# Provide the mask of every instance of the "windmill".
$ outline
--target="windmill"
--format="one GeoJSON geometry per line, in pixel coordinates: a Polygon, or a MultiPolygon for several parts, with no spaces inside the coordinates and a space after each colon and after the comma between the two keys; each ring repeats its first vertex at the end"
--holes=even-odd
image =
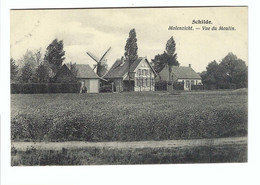
{"type": "Polygon", "coordinates": [[[101,77],[105,74],[107,69],[105,68],[107,67],[103,65],[106,65],[105,60],[106,62],[105,57],[107,54],[111,49],[111,46],[103,55],[99,60],[94,54],[93,54],[89,52],[85,52],[97,63],[95,64],[94,65],[93,71],[94,70],[96,69],[96,74],[100,77],[101,77]]]}

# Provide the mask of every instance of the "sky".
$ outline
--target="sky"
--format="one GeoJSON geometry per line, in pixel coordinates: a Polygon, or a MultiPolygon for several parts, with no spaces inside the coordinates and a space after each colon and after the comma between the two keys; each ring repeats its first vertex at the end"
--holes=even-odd
{"type": "Polygon", "coordinates": [[[35,51],[41,47],[44,54],[48,45],[56,38],[64,41],[65,58],[65,64],[71,61],[81,64],[88,64],[91,66],[96,63],[85,53],[90,52],[94,54],[99,58],[103,55],[108,48],[112,48],[106,57],[108,66],[111,67],[115,60],[124,55],[124,48],[131,29],[135,27],[137,38],[138,52],[138,56],[145,57],[150,61],[156,55],[164,52],[166,43],[169,38],[173,36],[176,43],[176,48],[177,58],[181,66],[188,66],[190,63],[192,67],[196,72],[201,72],[205,70],[208,63],[214,60],[218,62],[230,52],[232,52],[248,64],[248,25],[247,8],[243,7],[206,7],[202,8],[143,8],[99,9],[60,9],[38,10],[10,10],[11,23],[10,32],[11,37],[10,39],[11,55],[15,60],[19,60],[25,53],[27,49],[35,51]],[[223,26],[231,26],[235,28],[235,31],[210,30],[208,31],[202,30],[202,26],[216,27],[223,26]],[[168,30],[169,26],[193,26],[194,30],[168,30]],[[213,24],[192,24],[192,20],[210,20],[213,24]]]}

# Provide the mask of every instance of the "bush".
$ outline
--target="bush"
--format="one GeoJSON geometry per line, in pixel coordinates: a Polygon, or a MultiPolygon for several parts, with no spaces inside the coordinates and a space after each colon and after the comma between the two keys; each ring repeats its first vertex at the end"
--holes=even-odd
{"type": "Polygon", "coordinates": [[[155,91],[167,91],[167,85],[168,85],[167,81],[157,81],[159,82],[155,82],[155,91]]]}
{"type": "Polygon", "coordinates": [[[20,84],[11,84],[11,93],[14,94],[33,94],[52,93],[79,93],[81,85],[80,83],[22,83],[20,84]]]}
{"type": "Polygon", "coordinates": [[[191,85],[191,90],[203,90],[203,85],[191,85]]]}
{"type": "Polygon", "coordinates": [[[101,87],[100,86],[100,91],[98,92],[112,92],[112,86],[110,85],[105,85],[101,87]]]}
{"type": "Polygon", "coordinates": [[[184,90],[184,83],[180,82],[176,82],[174,83],[173,84],[173,88],[176,90],[184,90]]]}

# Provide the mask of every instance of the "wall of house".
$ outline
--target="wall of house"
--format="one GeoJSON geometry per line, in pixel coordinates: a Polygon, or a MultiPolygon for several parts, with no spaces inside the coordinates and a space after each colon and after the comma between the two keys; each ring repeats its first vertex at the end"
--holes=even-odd
{"type": "Polygon", "coordinates": [[[120,79],[115,79],[113,80],[113,84],[115,92],[122,92],[123,90],[123,79],[119,78],[120,79]]]}
{"type": "Polygon", "coordinates": [[[177,82],[181,82],[184,83],[184,90],[191,90],[191,85],[202,85],[201,79],[178,79],[177,82]]]}
{"type": "Polygon", "coordinates": [[[155,87],[155,76],[152,70],[145,60],[142,60],[139,64],[135,70],[134,80],[135,84],[134,87],[134,91],[153,91],[155,90],[154,85],[155,87]]]}

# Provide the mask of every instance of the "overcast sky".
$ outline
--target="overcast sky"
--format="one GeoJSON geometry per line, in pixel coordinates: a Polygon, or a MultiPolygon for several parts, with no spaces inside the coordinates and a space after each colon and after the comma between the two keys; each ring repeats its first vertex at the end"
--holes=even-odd
{"type": "Polygon", "coordinates": [[[194,70],[198,72],[205,70],[208,63],[213,60],[220,61],[228,52],[232,52],[248,63],[248,51],[247,8],[220,8],[160,8],[113,9],[84,9],[52,10],[11,10],[11,55],[16,61],[28,50],[35,50],[42,47],[43,54],[49,44],[56,38],[64,41],[65,58],[65,63],[72,61],[77,63],[94,65],[94,61],[85,53],[88,51],[94,53],[97,57],[101,57],[104,52],[111,46],[112,49],[106,58],[109,67],[113,64],[116,59],[124,55],[124,48],[129,32],[132,28],[136,29],[138,49],[138,55],[142,57],[147,56],[148,60],[153,59],[156,54],[161,54],[165,49],[165,45],[168,39],[173,36],[176,43],[176,49],[179,63],[183,66],[187,66],[191,64],[194,70]],[[209,26],[231,26],[235,27],[236,31],[206,31],[194,29],[193,31],[167,30],[169,26],[188,26],[201,27],[201,25],[192,25],[192,20],[197,20],[199,19],[210,20],[214,23],[209,26]]]}

